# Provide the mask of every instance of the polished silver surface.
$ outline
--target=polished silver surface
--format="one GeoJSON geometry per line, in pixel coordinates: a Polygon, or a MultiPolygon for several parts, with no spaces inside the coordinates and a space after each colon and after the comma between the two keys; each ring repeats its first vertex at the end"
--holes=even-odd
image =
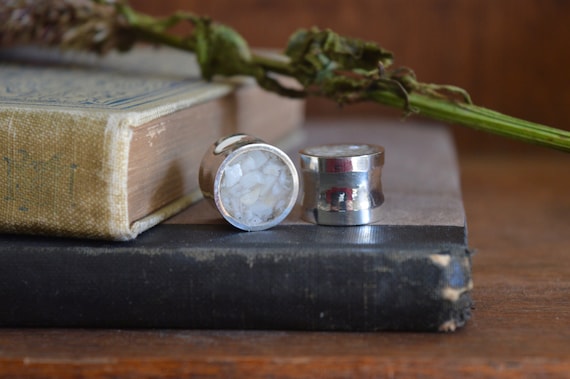
{"type": "MultiPolygon", "coordinates": [[[[204,196],[220,213],[228,222],[237,228],[247,231],[256,231],[268,229],[275,226],[285,219],[292,209],[297,200],[299,188],[299,180],[297,171],[291,159],[280,149],[252,136],[244,134],[236,134],[221,138],[212,145],[203,157],[200,167],[199,176],[199,185],[204,196]],[[290,182],[281,200],[284,205],[268,218],[254,222],[244,221],[244,218],[232,211],[228,204],[228,199],[225,198],[221,187],[227,169],[246,154],[255,152],[263,152],[280,162],[290,182]]],[[[264,198],[260,197],[255,203],[262,202],[264,198]]]]}
{"type": "Polygon", "coordinates": [[[302,202],[304,219],[310,222],[323,225],[340,225],[344,226],[369,224],[377,220],[380,214],[380,207],[384,200],[382,189],[381,175],[384,162],[384,148],[378,145],[364,144],[333,144],[312,147],[301,150],[301,165],[303,184],[303,195],[302,202]]]}

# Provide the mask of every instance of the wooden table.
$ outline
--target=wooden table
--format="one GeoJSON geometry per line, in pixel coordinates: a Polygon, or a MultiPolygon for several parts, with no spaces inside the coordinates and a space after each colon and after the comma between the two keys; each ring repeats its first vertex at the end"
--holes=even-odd
{"type": "Polygon", "coordinates": [[[182,377],[310,378],[399,377],[445,378],[494,377],[570,377],[570,155],[537,148],[526,154],[507,155],[461,156],[460,162],[465,203],[468,220],[470,245],[478,250],[474,258],[475,298],[476,304],[472,319],[464,329],[452,334],[392,333],[318,333],[243,331],[138,330],[108,330],[0,329],[0,378],[40,378],[51,377],[72,378],[87,376],[99,378],[182,377]]]}

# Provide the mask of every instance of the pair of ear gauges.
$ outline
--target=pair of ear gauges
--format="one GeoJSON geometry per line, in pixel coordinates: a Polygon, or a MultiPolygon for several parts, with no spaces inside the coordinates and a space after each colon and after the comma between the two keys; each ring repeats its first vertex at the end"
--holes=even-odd
{"type": "MultiPolygon", "coordinates": [[[[244,231],[256,231],[268,229],[282,222],[296,205],[299,191],[299,177],[295,166],[287,154],[278,148],[250,135],[236,134],[219,139],[211,146],[202,159],[199,176],[200,187],[204,197],[210,201],[230,224],[244,231]]],[[[300,151],[300,162],[303,191],[302,198],[303,219],[316,224],[345,226],[369,224],[377,220],[380,212],[379,208],[384,200],[381,177],[384,160],[384,148],[378,145],[366,144],[335,144],[310,147],[300,151]]]]}

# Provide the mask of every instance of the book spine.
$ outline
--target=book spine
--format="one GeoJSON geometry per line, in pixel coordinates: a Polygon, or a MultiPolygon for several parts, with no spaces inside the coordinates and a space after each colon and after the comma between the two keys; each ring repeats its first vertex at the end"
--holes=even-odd
{"type": "Polygon", "coordinates": [[[16,107],[1,107],[0,112],[0,156],[2,160],[0,187],[0,231],[6,232],[128,239],[129,231],[126,197],[126,177],[131,130],[120,123],[120,118],[78,110],[51,110],[39,108],[23,109],[16,107]]]}
{"type": "Polygon", "coordinates": [[[389,330],[430,331],[452,331],[469,319],[471,279],[469,251],[460,245],[417,249],[399,249],[395,246],[325,243],[331,232],[323,229],[290,227],[256,234],[230,233],[215,226],[194,227],[191,231],[182,226],[162,225],[146,233],[135,241],[117,245],[88,243],[78,246],[67,241],[37,240],[31,246],[14,237],[0,246],[0,302],[6,305],[0,309],[0,327],[104,327],[252,329],[364,331],[389,330]],[[305,244],[307,238],[313,240],[314,244],[305,244]],[[301,236],[302,242],[294,243],[301,236]],[[272,243],[276,240],[288,242],[272,243]]]}

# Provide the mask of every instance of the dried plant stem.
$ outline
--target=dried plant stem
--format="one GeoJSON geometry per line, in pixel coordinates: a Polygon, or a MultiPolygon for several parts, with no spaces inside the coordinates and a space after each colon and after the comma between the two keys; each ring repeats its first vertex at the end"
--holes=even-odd
{"type": "MultiPolygon", "coordinates": [[[[408,98],[409,105],[415,109],[418,114],[437,120],[466,126],[483,131],[563,151],[570,152],[570,132],[508,116],[495,111],[471,104],[435,100],[424,95],[411,93],[408,98]]],[[[400,108],[404,107],[404,100],[390,92],[378,91],[369,95],[372,100],[387,105],[400,108]]]]}
{"type": "MultiPolygon", "coordinates": [[[[466,126],[479,130],[563,151],[570,152],[570,132],[508,116],[470,103],[430,96],[421,93],[409,92],[404,96],[393,90],[368,90],[359,94],[357,101],[370,101],[402,109],[437,120],[466,126]]],[[[132,23],[144,39],[162,44],[189,51],[195,51],[194,40],[165,34],[163,30],[152,29],[151,25],[156,25],[156,20],[146,23],[132,23]]],[[[276,59],[263,55],[251,53],[251,64],[261,67],[266,73],[275,73],[293,77],[302,82],[296,75],[296,71],[291,62],[276,59]]],[[[331,95],[321,91],[307,91],[302,94],[309,95],[330,97],[338,101],[340,93],[331,95]]],[[[185,19],[194,22],[198,17],[193,15],[180,13],[174,17],[177,21],[185,19]]]]}
{"type": "Polygon", "coordinates": [[[400,67],[392,68],[393,54],[374,43],[341,36],[329,30],[300,30],[292,35],[285,50],[285,59],[256,54],[249,49],[245,40],[233,29],[192,13],[178,12],[167,18],[159,19],[136,11],[121,0],[43,0],[40,7],[27,0],[13,0],[0,4],[0,47],[30,43],[91,51],[102,54],[112,49],[126,51],[138,40],[160,45],[165,45],[195,53],[204,79],[209,80],[216,75],[228,76],[241,75],[254,77],[261,87],[285,96],[296,97],[318,96],[329,98],[341,104],[354,102],[369,101],[402,109],[407,113],[416,113],[427,117],[476,129],[564,151],[570,153],[570,132],[508,116],[473,104],[467,92],[459,87],[420,83],[411,69],[400,67]],[[192,34],[183,37],[169,33],[167,29],[181,22],[189,22],[193,27],[192,34]],[[274,74],[286,75],[299,82],[301,89],[284,87],[274,78],[274,74]]]}

